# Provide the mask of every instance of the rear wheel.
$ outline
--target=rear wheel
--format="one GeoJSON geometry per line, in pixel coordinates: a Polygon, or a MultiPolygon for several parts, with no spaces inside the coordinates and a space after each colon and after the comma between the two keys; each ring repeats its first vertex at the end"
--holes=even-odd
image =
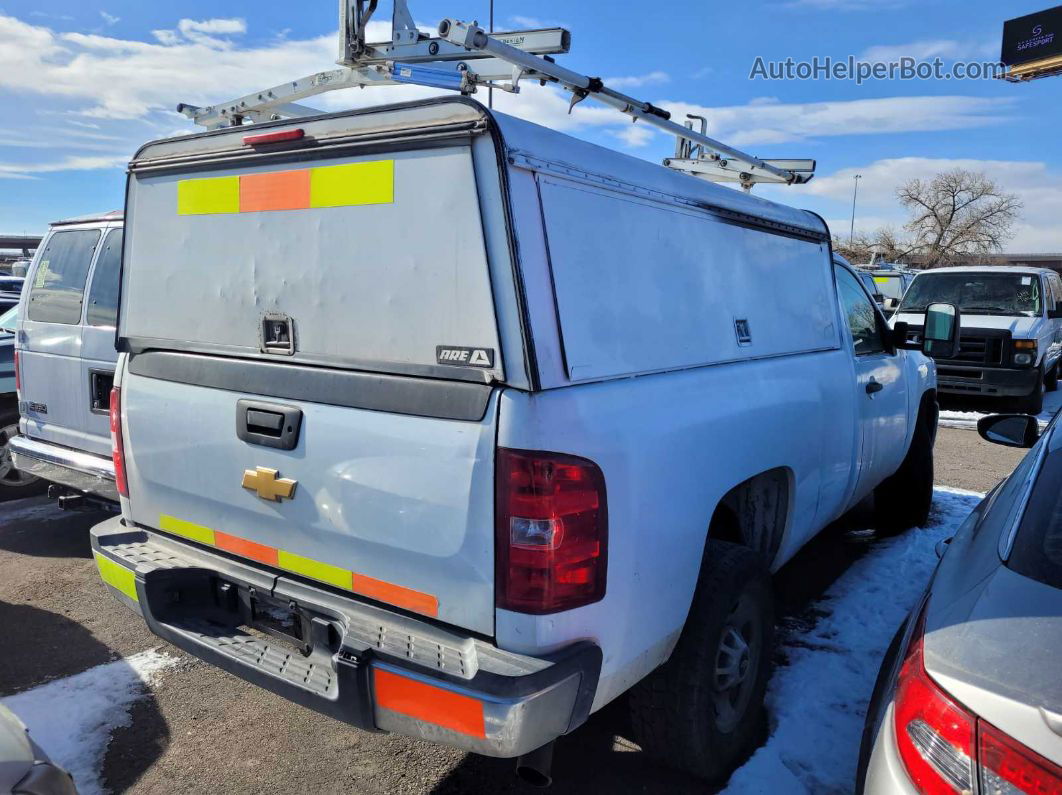
{"type": "Polygon", "coordinates": [[[730,773],[754,742],[763,710],[762,703],[770,671],[773,640],[773,602],[769,573],[760,554],[730,542],[709,541],[696,592],[683,632],[670,659],[631,690],[630,705],[635,738],[647,754],[663,763],[709,780],[717,780],[730,773]]]}
{"type": "Polygon", "coordinates": [[[922,411],[908,452],[899,470],[879,485],[874,493],[876,528],[879,535],[894,535],[915,526],[925,526],[928,520],[932,502],[934,474],[932,412],[922,411]]]}
{"type": "Polygon", "coordinates": [[[0,501],[15,499],[31,496],[44,492],[48,486],[47,482],[28,474],[15,469],[9,445],[9,440],[18,434],[18,413],[8,413],[0,416],[0,501]]]}

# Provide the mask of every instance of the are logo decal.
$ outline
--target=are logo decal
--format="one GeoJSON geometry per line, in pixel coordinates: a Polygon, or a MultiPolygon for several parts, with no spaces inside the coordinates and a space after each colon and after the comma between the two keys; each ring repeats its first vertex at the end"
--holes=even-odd
{"type": "Polygon", "coordinates": [[[437,363],[441,365],[464,366],[490,368],[494,366],[494,349],[453,346],[437,346],[437,363]]]}

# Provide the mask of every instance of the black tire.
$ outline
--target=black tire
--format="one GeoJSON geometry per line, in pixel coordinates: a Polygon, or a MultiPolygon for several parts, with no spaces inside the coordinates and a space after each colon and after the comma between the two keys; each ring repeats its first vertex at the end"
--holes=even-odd
{"type": "Polygon", "coordinates": [[[879,535],[889,536],[898,534],[912,527],[923,527],[927,524],[932,503],[934,477],[933,450],[935,413],[922,409],[907,455],[899,469],[876,488],[874,494],[876,530],[879,535]]]}
{"type": "Polygon", "coordinates": [[[631,689],[629,700],[634,738],[649,756],[662,763],[714,782],[728,775],[755,742],[763,710],[763,700],[770,672],[773,646],[773,600],[770,575],[761,555],[745,547],[724,541],[709,541],[690,612],[671,659],[631,689]]]}
{"type": "Polygon", "coordinates": [[[45,492],[49,483],[36,477],[14,469],[8,444],[10,438],[18,433],[19,416],[17,412],[7,412],[0,415],[0,502],[37,495],[45,492]]]}
{"type": "Polygon", "coordinates": [[[1027,414],[1036,415],[1040,414],[1043,410],[1046,387],[1046,378],[1044,372],[1039,370],[1035,385],[1032,391],[1028,396],[1021,400],[1020,407],[1020,411],[1027,414]]]}
{"type": "Polygon", "coordinates": [[[1049,373],[1048,373],[1045,379],[1045,383],[1046,391],[1051,392],[1057,391],[1059,386],[1059,371],[1062,366],[1062,363],[1057,362],[1049,373]]]}

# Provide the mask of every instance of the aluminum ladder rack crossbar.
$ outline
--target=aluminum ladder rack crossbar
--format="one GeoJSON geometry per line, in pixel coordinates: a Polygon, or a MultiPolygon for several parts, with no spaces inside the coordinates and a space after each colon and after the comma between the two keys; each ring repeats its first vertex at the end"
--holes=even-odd
{"type": "Polygon", "coordinates": [[[181,104],[177,110],[208,129],[318,114],[319,110],[302,105],[300,101],[325,92],[347,88],[412,84],[472,94],[482,85],[514,93],[521,91],[521,80],[556,84],[571,93],[571,108],[588,97],[677,137],[676,156],[663,161],[665,166],[709,181],[738,183],[748,191],[756,183],[803,184],[813,178],[815,166],[814,160],[772,160],[758,158],[707,136],[707,121],[700,117],[700,131],[673,121],[668,111],[609,88],[600,78],[587,76],[558,65],[549,55],[570,51],[570,33],[561,27],[489,34],[476,24],[450,18],[442,20],[434,37],[422,31],[415,24],[406,0],[394,0],[391,42],[366,43],[366,28],[377,8],[378,0],[340,0],[340,68],[317,73],[221,104],[204,107],[181,104]]]}

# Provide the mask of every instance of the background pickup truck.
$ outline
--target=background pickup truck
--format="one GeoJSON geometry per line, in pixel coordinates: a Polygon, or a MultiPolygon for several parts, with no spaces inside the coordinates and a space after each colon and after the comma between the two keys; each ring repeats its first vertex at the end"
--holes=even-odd
{"type": "Polygon", "coordinates": [[[772,633],[771,574],[822,528],[874,491],[884,533],[923,523],[930,508],[936,409],[934,364],[891,329],[850,266],[832,258],[829,231],[819,217],[716,186],[453,98],[180,138],[145,145],[131,163],[113,411],[115,469],[122,513],[91,531],[102,579],[162,638],[239,676],[363,729],[397,732],[499,757],[534,754],[625,693],[639,741],[650,754],[711,779],[725,773],[752,741],[770,668],[772,633]]]}

